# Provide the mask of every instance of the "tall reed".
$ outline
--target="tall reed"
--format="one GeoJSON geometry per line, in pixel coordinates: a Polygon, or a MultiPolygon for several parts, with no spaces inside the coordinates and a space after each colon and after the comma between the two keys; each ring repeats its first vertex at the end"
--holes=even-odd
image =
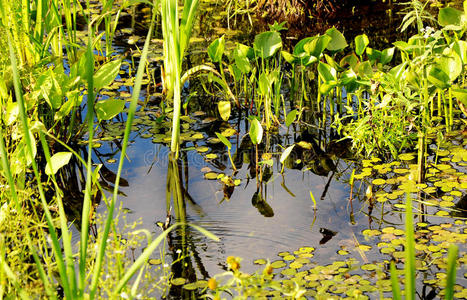
{"type": "Polygon", "coordinates": [[[199,4],[199,0],[185,0],[181,19],[179,22],[178,4],[178,0],[161,0],[161,10],[162,30],[164,45],[164,68],[165,72],[164,85],[167,99],[173,99],[173,116],[171,146],[171,150],[175,155],[175,159],[179,157],[180,139],[181,96],[181,78],[182,64],[186,49],[189,43],[196,14],[199,4]]]}

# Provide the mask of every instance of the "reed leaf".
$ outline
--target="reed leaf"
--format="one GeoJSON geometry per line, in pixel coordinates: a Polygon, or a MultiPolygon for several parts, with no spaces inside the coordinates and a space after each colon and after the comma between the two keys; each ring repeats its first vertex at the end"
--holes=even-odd
{"type": "Polygon", "coordinates": [[[458,254],[458,246],[453,244],[454,245],[451,245],[448,251],[448,261],[447,274],[445,292],[445,299],[448,300],[452,300],[454,297],[454,287],[456,280],[456,266],[458,254]]]}
{"type": "Polygon", "coordinates": [[[88,247],[91,200],[92,176],[92,152],[94,132],[94,81],[93,77],[94,63],[94,56],[92,50],[92,42],[93,30],[91,26],[89,26],[89,35],[87,49],[86,53],[87,57],[86,62],[86,70],[87,89],[88,93],[87,98],[87,117],[86,115],[89,136],[88,143],[88,155],[86,167],[86,180],[84,198],[82,211],[81,234],[80,261],[79,264],[79,280],[78,284],[79,294],[83,296],[85,288],[86,266],[87,251],[88,247]]]}
{"type": "Polygon", "coordinates": [[[395,263],[392,261],[391,260],[390,268],[391,282],[393,298],[395,300],[401,300],[401,293],[398,278],[396,270],[395,263]]]}
{"type": "Polygon", "coordinates": [[[415,263],[415,245],[414,230],[413,221],[412,204],[412,200],[410,194],[407,194],[406,198],[405,229],[406,233],[405,266],[405,299],[410,300],[415,300],[416,289],[415,278],[415,272],[416,268],[415,263]]]}

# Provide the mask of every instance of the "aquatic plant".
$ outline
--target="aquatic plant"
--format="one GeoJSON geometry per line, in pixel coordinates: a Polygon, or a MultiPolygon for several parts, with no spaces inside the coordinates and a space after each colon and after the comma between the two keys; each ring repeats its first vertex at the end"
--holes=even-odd
{"type": "MultiPolygon", "coordinates": [[[[405,260],[404,264],[405,272],[405,299],[409,299],[414,300],[416,295],[416,277],[415,273],[416,267],[414,227],[413,224],[412,202],[411,195],[407,193],[405,208],[405,233],[406,237],[405,250],[405,260]]],[[[449,247],[448,256],[447,277],[445,289],[445,299],[449,300],[453,299],[453,294],[456,275],[456,265],[458,249],[457,245],[453,244],[449,247]]],[[[394,299],[398,300],[402,299],[395,266],[394,261],[391,261],[390,270],[392,291],[394,299]]]]}
{"type": "Polygon", "coordinates": [[[186,50],[188,46],[195,18],[199,4],[198,0],[185,0],[181,19],[179,19],[178,5],[178,1],[174,0],[161,0],[161,10],[162,32],[164,43],[164,70],[163,83],[166,95],[168,99],[173,99],[173,120],[172,129],[171,150],[178,159],[180,139],[181,87],[181,81],[182,63],[186,50]]]}
{"type": "MultiPolygon", "coordinates": [[[[428,27],[410,38],[408,42],[398,41],[393,43],[401,53],[402,63],[388,70],[382,67],[392,59],[394,52],[394,47],[379,51],[368,47],[369,42],[366,36],[358,36],[355,40],[355,53],[361,61],[349,58],[342,62],[348,63],[357,75],[353,81],[353,88],[346,86],[348,102],[346,108],[348,117],[336,116],[336,124],[340,131],[351,138],[356,148],[367,153],[389,151],[394,157],[404,148],[417,144],[421,158],[425,151],[427,130],[435,123],[444,121],[446,132],[450,131],[453,125],[453,91],[465,90],[461,87],[465,79],[465,56],[464,43],[459,40],[462,35],[465,24],[460,21],[465,13],[452,8],[444,8],[439,11],[438,22],[442,29],[436,30],[428,27]],[[350,105],[352,97],[357,101],[357,105],[350,105]],[[381,129],[385,127],[392,127],[390,131],[381,129]],[[368,60],[362,61],[365,53],[368,60]],[[367,144],[368,140],[375,141],[367,144]]],[[[458,92],[459,101],[463,101],[462,92],[458,92]]],[[[425,164],[420,158],[419,162],[420,168],[425,164]]]]}

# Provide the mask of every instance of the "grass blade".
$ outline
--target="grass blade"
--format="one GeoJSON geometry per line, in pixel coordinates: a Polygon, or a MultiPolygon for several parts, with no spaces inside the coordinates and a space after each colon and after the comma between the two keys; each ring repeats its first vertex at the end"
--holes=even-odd
{"type": "Polygon", "coordinates": [[[415,300],[416,287],[415,282],[415,243],[413,221],[412,204],[412,200],[410,194],[407,194],[406,199],[406,209],[405,220],[406,226],[405,227],[406,232],[405,267],[405,296],[407,300],[415,300]]]}
{"type": "Polygon", "coordinates": [[[452,300],[454,297],[454,287],[456,280],[456,266],[458,254],[458,246],[453,244],[454,245],[451,245],[448,251],[448,261],[447,274],[445,292],[445,299],[448,300],[452,300]]]}
{"type": "Polygon", "coordinates": [[[86,66],[87,70],[86,74],[87,84],[87,113],[86,120],[87,118],[89,136],[88,145],[88,155],[86,169],[86,179],[85,192],[82,211],[81,236],[80,258],[79,267],[79,282],[78,286],[80,295],[84,295],[86,271],[86,263],[89,234],[89,224],[91,201],[92,175],[92,148],[94,132],[94,88],[93,84],[94,56],[92,52],[92,42],[93,30],[91,26],[89,26],[89,36],[86,56],[87,54],[86,66]]]}
{"type": "Polygon", "coordinates": [[[134,87],[126,123],[125,132],[120,157],[116,179],[114,185],[113,195],[108,210],[108,214],[105,225],[101,241],[98,251],[96,263],[94,267],[90,293],[90,299],[93,299],[96,293],[99,276],[105,253],[107,238],[109,234],[113,219],[113,214],[118,193],[120,179],[130,134],[133,121],[141,88],[143,76],[145,68],[150,41],[154,27],[155,14],[153,13],[151,24],[146,38],[138,68],[134,87]]]}
{"type": "Polygon", "coordinates": [[[392,261],[391,260],[390,268],[391,282],[393,298],[395,300],[401,300],[401,293],[398,279],[397,272],[395,267],[395,263],[392,261]]]}

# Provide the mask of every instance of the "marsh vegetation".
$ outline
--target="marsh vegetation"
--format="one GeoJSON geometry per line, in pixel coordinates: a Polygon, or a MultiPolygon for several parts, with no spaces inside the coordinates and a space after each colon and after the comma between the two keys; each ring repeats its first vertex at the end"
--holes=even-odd
{"type": "Polygon", "coordinates": [[[317,1],[315,5],[293,6],[293,1],[230,0],[223,3],[201,0],[112,0],[98,1],[62,0],[0,1],[0,136],[0,298],[50,298],[83,299],[110,298],[229,299],[268,298],[290,299],[387,298],[402,299],[467,298],[466,274],[467,158],[467,88],[467,2],[413,1],[406,3],[317,1]],[[340,15],[359,21],[373,7],[389,25],[376,24],[380,32],[342,22],[330,23],[340,15]]]}

